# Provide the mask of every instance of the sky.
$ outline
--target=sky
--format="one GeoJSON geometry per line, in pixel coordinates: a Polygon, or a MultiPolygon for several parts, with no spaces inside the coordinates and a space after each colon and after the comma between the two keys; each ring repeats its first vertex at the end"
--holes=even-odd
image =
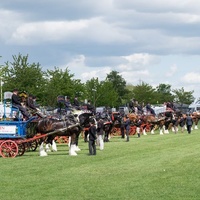
{"type": "Polygon", "coordinates": [[[137,85],[143,82],[155,87],[162,83],[171,85],[171,89],[180,89],[183,87],[185,92],[194,91],[194,97],[200,97],[200,0],[194,0],[111,0],[36,0],[32,1],[24,0],[0,0],[0,66],[9,61],[13,61],[12,56],[21,54],[25,56],[29,55],[29,63],[40,63],[42,70],[53,69],[57,67],[64,70],[68,68],[70,73],[73,74],[75,79],[80,79],[83,83],[94,77],[104,81],[106,77],[111,71],[117,71],[125,80],[127,84],[137,85]]]}

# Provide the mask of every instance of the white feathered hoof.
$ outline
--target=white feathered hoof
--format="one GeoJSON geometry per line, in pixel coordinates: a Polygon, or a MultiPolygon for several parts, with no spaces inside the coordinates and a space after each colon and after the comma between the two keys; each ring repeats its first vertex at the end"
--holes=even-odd
{"type": "Polygon", "coordinates": [[[71,142],[71,136],[69,136],[68,141],[68,145],[70,148],[71,142]]]}
{"type": "Polygon", "coordinates": [[[164,131],[165,134],[169,134],[169,131],[167,130],[164,131]]]}
{"type": "Polygon", "coordinates": [[[40,154],[41,157],[48,156],[48,155],[45,151],[41,151],[40,154]]]}
{"type": "Polygon", "coordinates": [[[147,135],[145,129],[143,131],[143,135],[147,135]]]}
{"type": "Polygon", "coordinates": [[[72,156],[77,156],[76,150],[75,152],[76,147],[75,146],[77,145],[71,145],[69,151],[69,155],[72,156]]]}
{"type": "Polygon", "coordinates": [[[52,151],[57,152],[57,146],[54,140],[52,143],[52,151]]]}
{"type": "Polygon", "coordinates": [[[39,155],[43,157],[43,156],[47,156],[48,155],[45,151],[43,146],[43,142],[40,146],[39,151],[39,155]]]}
{"type": "Polygon", "coordinates": [[[46,148],[45,146],[46,152],[51,152],[50,148],[50,144],[46,144],[46,148]]]}
{"type": "Polygon", "coordinates": [[[196,131],[198,128],[196,124],[194,128],[196,131]]]}
{"type": "Polygon", "coordinates": [[[81,151],[81,149],[77,146],[75,146],[75,151],[81,151]]]}

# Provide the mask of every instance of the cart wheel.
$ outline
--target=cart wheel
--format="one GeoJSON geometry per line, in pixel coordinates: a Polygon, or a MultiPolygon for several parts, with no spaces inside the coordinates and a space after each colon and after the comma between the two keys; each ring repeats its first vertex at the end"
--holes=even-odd
{"type": "Polygon", "coordinates": [[[29,142],[25,142],[27,143],[23,143],[25,148],[26,153],[28,150],[29,152],[29,142]]]}
{"type": "Polygon", "coordinates": [[[5,140],[5,141],[1,143],[0,148],[0,153],[3,158],[11,157],[13,158],[17,156],[18,154],[18,147],[17,143],[11,140],[5,140]]]}
{"type": "Polygon", "coordinates": [[[30,144],[30,150],[35,151],[36,151],[36,150],[38,146],[38,142],[36,141],[32,141],[30,144]]]}
{"type": "Polygon", "coordinates": [[[24,143],[20,143],[22,144],[18,144],[18,155],[21,156],[24,154],[26,149],[25,150],[25,146],[24,143]]]}

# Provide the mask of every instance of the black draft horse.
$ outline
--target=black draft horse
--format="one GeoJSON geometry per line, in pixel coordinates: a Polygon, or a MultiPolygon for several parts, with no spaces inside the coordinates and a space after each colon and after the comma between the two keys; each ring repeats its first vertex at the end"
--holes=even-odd
{"type": "Polygon", "coordinates": [[[51,144],[53,149],[55,145],[56,146],[54,139],[56,136],[69,136],[70,142],[69,147],[70,147],[69,151],[69,155],[77,155],[76,151],[79,151],[78,142],[79,136],[82,130],[88,123],[92,115],[92,113],[88,111],[79,110],[75,109],[72,109],[71,114],[64,115],[61,117],[54,117],[52,116],[39,119],[36,123],[35,130],[36,133],[45,134],[48,136],[46,138],[39,141],[40,147],[40,156],[46,156],[47,154],[44,147],[44,143],[49,144],[51,144]]]}
{"type": "Polygon", "coordinates": [[[71,116],[64,120],[62,120],[57,118],[49,117],[39,119],[36,126],[36,132],[41,134],[45,134],[48,136],[44,139],[42,139],[39,141],[40,147],[40,156],[47,156],[47,152],[46,152],[44,147],[44,143],[50,143],[51,145],[55,145],[54,138],[57,136],[70,136],[71,138],[71,142],[69,151],[69,155],[77,155],[76,151],[80,150],[79,149],[77,146],[78,140],[79,135],[81,131],[81,127],[79,123],[77,122],[73,116],[71,116]]]}

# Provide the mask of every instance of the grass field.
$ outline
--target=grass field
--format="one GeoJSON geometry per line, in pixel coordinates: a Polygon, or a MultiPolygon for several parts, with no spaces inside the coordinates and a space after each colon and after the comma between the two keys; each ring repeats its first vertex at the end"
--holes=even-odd
{"type": "Polygon", "coordinates": [[[83,142],[83,138],[80,138],[79,146],[81,150],[75,158],[68,155],[68,146],[65,144],[58,145],[58,152],[52,152],[46,157],[39,157],[38,150],[35,152],[26,152],[23,156],[14,158],[0,159],[0,167],[1,165],[0,176],[1,183],[0,190],[0,199],[5,200],[68,200],[102,200],[106,199],[121,200],[152,200],[160,199],[173,200],[183,200],[200,199],[200,130],[195,130],[190,134],[178,132],[177,134],[172,133],[163,135],[158,134],[142,136],[138,139],[136,135],[130,137],[130,143],[119,137],[113,137],[110,142],[105,143],[105,149],[101,152],[97,146],[97,156],[88,156],[88,144],[83,142]]]}

